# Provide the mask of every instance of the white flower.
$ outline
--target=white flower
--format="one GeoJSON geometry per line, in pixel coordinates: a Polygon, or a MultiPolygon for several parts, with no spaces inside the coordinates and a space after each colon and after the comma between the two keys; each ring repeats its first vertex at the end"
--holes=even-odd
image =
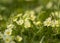
{"type": "Polygon", "coordinates": [[[53,17],[54,15],[57,16],[58,16],[58,11],[54,12],[52,12],[53,17]]]}
{"type": "Polygon", "coordinates": [[[7,25],[8,30],[9,29],[11,29],[15,26],[12,24],[11,24],[7,25]]]}
{"type": "Polygon", "coordinates": [[[46,8],[48,8],[48,9],[52,7],[53,3],[52,2],[48,2],[48,5],[47,3],[46,8]]]}
{"type": "Polygon", "coordinates": [[[56,27],[59,27],[59,21],[56,20],[55,23],[56,27]]]}
{"type": "Polygon", "coordinates": [[[32,21],[35,20],[36,16],[32,14],[31,13],[30,18],[32,21]]]}
{"type": "Polygon", "coordinates": [[[54,11],[56,12],[52,12],[52,16],[56,16],[56,17],[60,18],[60,11],[54,11]]]}
{"type": "Polygon", "coordinates": [[[52,22],[51,26],[54,27],[55,27],[55,21],[52,20],[52,22]]]}
{"type": "Polygon", "coordinates": [[[16,43],[13,41],[9,42],[12,43],[16,43]]]}
{"type": "Polygon", "coordinates": [[[17,41],[22,41],[22,37],[19,36],[19,34],[16,38],[17,41]]]}
{"type": "Polygon", "coordinates": [[[11,36],[4,36],[3,39],[5,43],[10,43],[11,39],[12,40],[11,36]]]}
{"type": "Polygon", "coordinates": [[[24,19],[29,18],[27,19],[35,20],[36,16],[34,14],[36,13],[32,10],[30,11],[26,11],[23,17],[24,19]]]}
{"type": "Polygon", "coordinates": [[[29,20],[25,20],[24,25],[25,28],[31,27],[30,21],[29,20]]]}
{"type": "Polygon", "coordinates": [[[47,27],[51,25],[51,21],[44,21],[44,26],[48,26],[47,27]]]}
{"type": "Polygon", "coordinates": [[[59,27],[59,23],[58,20],[54,20],[53,22],[52,20],[52,25],[50,26],[55,27],[59,27]]]}
{"type": "Polygon", "coordinates": [[[34,11],[30,11],[30,18],[32,21],[35,20],[36,16],[35,17],[35,12],[34,11]]]}
{"type": "Polygon", "coordinates": [[[12,33],[12,29],[6,29],[4,33],[4,35],[11,35],[12,33]]]}
{"type": "Polygon", "coordinates": [[[22,19],[21,19],[18,21],[15,22],[19,25],[22,25],[24,22],[24,20],[22,19]]]}
{"type": "Polygon", "coordinates": [[[0,31],[0,38],[3,38],[3,35],[0,31]]]}
{"type": "Polygon", "coordinates": [[[45,22],[44,20],[44,26],[48,26],[46,27],[51,26],[51,17],[48,18],[48,20],[47,18],[45,22]]]}

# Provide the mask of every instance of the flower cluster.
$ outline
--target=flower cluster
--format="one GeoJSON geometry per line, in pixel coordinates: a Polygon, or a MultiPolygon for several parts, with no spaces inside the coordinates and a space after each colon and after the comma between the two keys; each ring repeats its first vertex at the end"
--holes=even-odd
{"type": "Polygon", "coordinates": [[[32,21],[34,24],[39,25],[39,23],[42,23],[39,21],[36,22],[35,20],[36,18],[35,11],[31,10],[32,11],[27,11],[23,14],[21,13],[19,14],[13,18],[13,22],[15,22],[19,25],[23,25],[24,23],[24,27],[27,28],[31,27],[32,25],[30,21],[32,21]]]}
{"type": "MultiPolygon", "coordinates": [[[[60,27],[60,23],[59,22],[60,22],[60,19],[59,19],[60,18],[60,15],[59,15],[60,13],[57,12],[53,12],[48,16],[48,18],[46,17],[46,19],[43,20],[40,20],[39,16],[42,17],[39,15],[40,13],[36,15],[34,10],[26,11],[24,13],[20,13],[12,17],[12,19],[10,19],[11,20],[11,23],[8,22],[7,24],[9,25],[6,25],[6,27],[7,29],[4,30],[4,32],[0,32],[0,39],[3,40],[3,43],[20,43],[23,40],[23,41],[26,40],[28,38],[24,39],[23,37],[27,37],[28,36],[29,39],[29,36],[28,35],[26,35],[30,31],[30,32],[33,32],[29,34],[32,34],[33,33],[34,35],[31,36],[37,35],[35,33],[38,33],[41,32],[42,29],[43,29],[43,27],[46,27],[46,28],[49,27],[50,28],[51,27],[51,28],[59,28],[60,27]],[[29,29],[25,30],[26,28],[29,28],[29,29]],[[25,34],[26,31],[29,31],[25,34]],[[30,27],[32,30],[30,30],[30,27]],[[35,31],[34,29],[36,29],[35,31]],[[22,35],[20,36],[20,34],[22,35]],[[34,32],[36,32],[34,33],[34,32]],[[24,36],[25,35],[25,36],[24,36]]],[[[2,16],[0,17],[1,18],[1,20],[4,20],[2,19],[2,16]]],[[[42,13],[41,15],[43,15],[42,13]]],[[[44,17],[43,17],[44,18],[44,17]]],[[[32,39],[32,38],[31,39],[32,39]]]]}
{"type": "Polygon", "coordinates": [[[60,43],[60,0],[0,0],[0,43],[60,43]]]}
{"type": "Polygon", "coordinates": [[[17,38],[17,41],[21,41],[22,39],[22,37],[18,35],[17,34],[16,38],[12,36],[12,33],[13,29],[11,29],[15,26],[13,24],[9,24],[7,27],[7,29],[3,32],[5,33],[1,33],[0,31],[0,39],[3,39],[4,43],[15,43],[14,39],[15,41],[17,38]]]}
{"type": "Polygon", "coordinates": [[[51,17],[47,18],[44,22],[44,26],[45,26],[49,27],[47,26],[55,27],[59,27],[60,23],[59,25],[59,21],[54,19],[53,21],[52,18],[53,17],[51,17]]]}

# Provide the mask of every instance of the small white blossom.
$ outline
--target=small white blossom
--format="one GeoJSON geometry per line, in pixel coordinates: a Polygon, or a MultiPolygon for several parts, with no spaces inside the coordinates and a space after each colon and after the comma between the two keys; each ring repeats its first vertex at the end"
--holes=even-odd
{"type": "Polygon", "coordinates": [[[29,20],[25,20],[24,25],[25,28],[27,28],[31,27],[30,21],[29,20]]]}
{"type": "Polygon", "coordinates": [[[12,33],[12,29],[6,29],[4,33],[4,35],[11,35],[12,33]]]}
{"type": "Polygon", "coordinates": [[[19,25],[22,25],[24,22],[24,20],[22,19],[21,19],[18,21],[15,22],[19,25]]]}
{"type": "Polygon", "coordinates": [[[35,20],[36,16],[35,17],[35,12],[34,11],[30,11],[30,18],[32,21],[35,20]]]}
{"type": "Polygon", "coordinates": [[[44,20],[44,26],[48,26],[46,27],[51,26],[51,17],[48,18],[48,20],[47,18],[45,22],[44,20]]]}
{"type": "Polygon", "coordinates": [[[19,34],[16,38],[17,41],[22,41],[22,37],[19,36],[19,34]]]}
{"type": "Polygon", "coordinates": [[[56,17],[60,18],[60,11],[54,11],[56,12],[52,12],[52,16],[56,16],[56,17]]]}
{"type": "Polygon", "coordinates": [[[12,24],[11,24],[7,25],[8,30],[9,29],[11,29],[15,26],[12,24]]]}
{"type": "Polygon", "coordinates": [[[13,39],[9,36],[4,36],[3,39],[5,43],[11,43],[9,42],[13,39]]]}
{"type": "Polygon", "coordinates": [[[54,20],[53,22],[52,20],[52,25],[50,26],[55,27],[59,27],[59,23],[58,20],[54,20]]]}
{"type": "Polygon", "coordinates": [[[48,9],[52,7],[53,3],[52,2],[48,2],[48,5],[47,3],[46,8],[48,8],[48,9]]]}
{"type": "Polygon", "coordinates": [[[32,21],[35,20],[36,16],[32,14],[31,14],[30,18],[32,21]]]}
{"type": "Polygon", "coordinates": [[[32,9],[31,11],[26,11],[23,17],[24,18],[26,19],[27,18],[31,20],[35,20],[36,16],[35,17],[35,13],[32,9]]]}

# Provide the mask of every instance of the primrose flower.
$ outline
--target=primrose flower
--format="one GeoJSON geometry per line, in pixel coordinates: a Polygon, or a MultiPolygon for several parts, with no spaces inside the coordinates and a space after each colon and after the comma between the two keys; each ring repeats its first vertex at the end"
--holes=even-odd
{"type": "Polygon", "coordinates": [[[6,29],[4,33],[4,35],[11,35],[12,33],[12,29],[6,29]]]}
{"type": "Polygon", "coordinates": [[[24,20],[22,19],[21,19],[18,21],[15,22],[19,25],[22,25],[24,22],[24,20]]]}
{"type": "Polygon", "coordinates": [[[17,41],[22,41],[22,37],[19,36],[19,34],[16,38],[17,41]]]}
{"type": "Polygon", "coordinates": [[[36,13],[32,10],[30,11],[26,11],[23,17],[23,18],[27,18],[31,20],[35,20],[36,16],[34,14],[36,13]]]}
{"type": "Polygon", "coordinates": [[[43,24],[45,25],[43,26],[48,26],[46,27],[51,26],[51,17],[49,17],[49,18],[45,20],[43,24]]]}
{"type": "Polygon", "coordinates": [[[25,28],[27,28],[31,27],[30,21],[29,20],[25,20],[24,25],[25,28]]]}
{"type": "Polygon", "coordinates": [[[9,36],[4,36],[3,39],[5,43],[11,43],[9,42],[13,39],[9,36]]]}
{"type": "Polygon", "coordinates": [[[55,20],[55,23],[56,27],[59,27],[59,21],[55,20]]]}
{"type": "Polygon", "coordinates": [[[12,43],[16,43],[13,41],[9,42],[12,43]]]}
{"type": "Polygon", "coordinates": [[[52,20],[52,25],[50,26],[55,27],[59,27],[59,21],[58,20],[54,20],[53,22],[52,20]]]}
{"type": "Polygon", "coordinates": [[[32,21],[35,20],[36,16],[32,14],[31,13],[30,18],[32,21]]]}
{"type": "Polygon", "coordinates": [[[52,12],[52,16],[56,16],[56,17],[60,18],[60,11],[54,11],[56,12],[52,12]]]}
{"type": "Polygon", "coordinates": [[[35,17],[35,12],[34,11],[30,11],[30,18],[32,21],[35,20],[36,16],[35,17]]]}
{"type": "Polygon", "coordinates": [[[52,7],[53,3],[52,2],[48,2],[48,5],[47,3],[46,8],[48,8],[48,9],[52,7]]]}
{"type": "Polygon", "coordinates": [[[11,24],[7,25],[8,30],[9,29],[11,29],[15,26],[12,24],[11,24]]]}

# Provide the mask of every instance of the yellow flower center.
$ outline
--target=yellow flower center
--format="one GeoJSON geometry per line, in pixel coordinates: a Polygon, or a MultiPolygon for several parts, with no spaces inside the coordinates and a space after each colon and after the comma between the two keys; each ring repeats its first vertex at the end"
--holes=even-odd
{"type": "Polygon", "coordinates": [[[9,41],[8,37],[6,40],[7,41],[9,41]]]}
{"type": "Polygon", "coordinates": [[[10,34],[10,32],[7,32],[7,34],[10,34]]]}

